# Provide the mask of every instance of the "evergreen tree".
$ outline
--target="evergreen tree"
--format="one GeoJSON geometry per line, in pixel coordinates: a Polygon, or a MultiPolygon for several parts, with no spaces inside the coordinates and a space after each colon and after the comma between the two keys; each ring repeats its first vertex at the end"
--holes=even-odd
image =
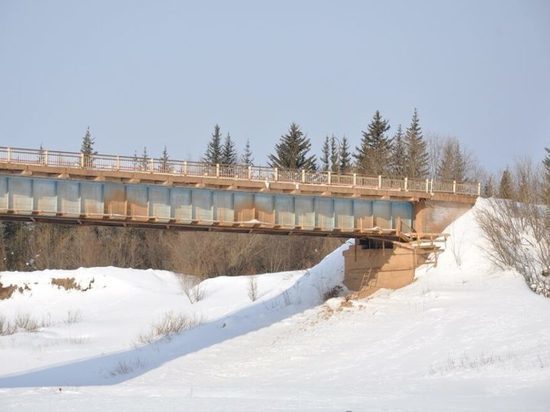
{"type": "Polygon", "coordinates": [[[343,136],[340,147],[339,154],[339,165],[338,172],[343,174],[350,173],[352,168],[352,162],[351,158],[350,147],[346,136],[343,136]]]}
{"type": "Polygon", "coordinates": [[[140,164],[139,165],[140,170],[141,170],[145,171],[149,169],[149,162],[150,160],[147,152],[147,148],[145,147],[144,147],[142,155],[139,160],[140,164]]]}
{"type": "Polygon", "coordinates": [[[253,165],[253,161],[254,161],[250,146],[250,141],[247,139],[245,146],[244,151],[241,157],[241,163],[245,165],[249,166],[253,165]]]}
{"type": "Polygon", "coordinates": [[[238,156],[236,148],[234,143],[231,138],[229,132],[225,139],[222,150],[220,161],[221,164],[229,165],[233,165],[237,163],[238,156]]]}
{"type": "Polygon", "coordinates": [[[406,131],[404,141],[406,149],[406,165],[405,169],[406,175],[410,178],[426,178],[428,175],[429,157],[426,143],[423,138],[422,131],[419,122],[418,114],[416,108],[414,111],[411,123],[409,127],[406,131]]]}
{"type": "Polygon", "coordinates": [[[91,136],[90,128],[88,127],[84,136],[82,140],[81,147],[81,152],[83,156],[83,167],[91,167],[93,164],[93,155],[98,154],[94,150],[95,139],[91,136]]]}
{"type": "Polygon", "coordinates": [[[405,177],[406,159],[406,148],[403,139],[403,135],[402,126],[398,125],[397,131],[393,139],[391,162],[392,174],[396,177],[405,177]]]}
{"type": "Polygon", "coordinates": [[[383,119],[379,111],[376,111],[368,127],[368,131],[362,131],[362,138],[360,146],[356,148],[356,152],[354,155],[358,172],[369,175],[386,175],[390,170],[390,160],[392,143],[391,138],[387,137],[386,133],[390,128],[389,122],[383,119]]]}
{"type": "Polygon", "coordinates": [[[546,156],[543,162],[545,178],[545,191],[544,195],[545,201],[547,205],[550,205],[550,148],[545,148],[546,154],[546,156]]]}
{"type": "Polygon", "coordinates": [[[334,172],[338,172],[339,168],[339,149],[336,138],[333,134],[331,137],[330,146],[330,157],[331,171],[334,172]]]}
{"type": "Polygon", "coordinates": [[[330,167],[330,137],[326,136],[322,149],[321,163],[322,171],[326,172],[329,171],[330,167]]]}
{"type": "Polygon", "coordinates": [[[499,192],[498,194],[500,198],[505,199],[513,199],[515,194],[514,185],[510,171],[507,168],[502,174],[499,187],[499,192]]]}
{"type": "Polygon", "coordinates": [[[287,134],[281,136],[280,140],[275,147],[275,153],[269,155],[269,163],[270,167],[276,167],[280,169],[297,170],[303,169],[312,171],[316,169],[316,160],[314,155],[309,154],[311,147],[310,139],[301,131],[299,125],[292,123],[289,128],[287,134]]]}
{"type": "Polygon", "coordinates": [[[221,163],[222,153],[221,132],[220,128],[218,124],[216,124],[210,140],[207,146],[207,150],[202,161],[212,164],[216,164],[221,163]]]}
{"type": "Polygon", "coordinates": [[[44,164],[46,159],[45,158],[45,151],[41,142],[39,149],[38,158],[38,163],[40,164],[44,164]]]}
{"type": "Polygon", "coordinates": [[[171,168],[169,162],[169,157],[166,146],[165,145],[160,159],[160,171],[164,173],[168,173],[171,172],[171,168]]]}

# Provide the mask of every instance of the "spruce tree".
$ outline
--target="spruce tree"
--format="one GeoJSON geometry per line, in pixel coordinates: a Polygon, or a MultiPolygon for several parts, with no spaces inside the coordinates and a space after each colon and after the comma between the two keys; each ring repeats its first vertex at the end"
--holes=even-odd
{"type": "Polygon", "coordinates": [[[402,126],[398,125],[396,134],[394,135],[392,149],[391,161],[392,175],[396,177],[405,177],[406,157],[406,148],[403,139],[403,135],[402,126]]]}
{"type": "Polygon", "coordinates": [[[362,138],[360,146],[356,148],[356,152],[354,155],[358,172],[369,175],[385,175],[389,174],[390,168],[390,161],[392,141],[386,134],[390,127],[389,122],[383,119],[379,111],[377,109],[368,127],[367,131],[362,131],[362,138]]]}
{"type": "Polygon", "coordinates": [[[98,154],[94,150],[95,139],[91,136],[90,128],[88,127],[82,140],[81,147],[81,152],[83,156],[83,167],[91,167],[93,164],[93,155],[98,154]]]}
{"type": "Polygon", "coordinates": [[[221,163],[222,153],[222,148],[221,137],[222,137],[220,128],[218,124],[216,124],[210,140],[207,146],[207,149],[203,158],[203,161],[212,164],[216,164],[221,163]]]}
{"type": "Polygon", "coordinates": [[[331,137],[330,146],[330,157],[331,171],[334,172],[338,172],[339,168],[339,149],[336,138],[333,134],[331,137]]]}
{"type": "Polygon", "coordinates": [[[309,138],[300,130],[300,126],[293,122],[289,128],[287,134],[281,136],[280,140],[275,147],[275,153],[269,155],[269,163],[270,167],[276,167],[280,169],[295,170],[300,170],[302,169],[311,171],[316,169],[316,162],[315,155],[310,155],[311,144],[309,138]]]}
{"type": "Polygon", "coordinates": [[[38,156],[38,163],[40,164],[44,164],[46,159],[45,158],[45,151],[41,142],[39,149],[38,156]]]}
{"type": "Polygon", "coordinates": [[[348,141],[346,136],[343,136],[340,147],[339,154],[339,163],[338,172],[343,174],[350,173],[352,168],[352,164],[350,148],[348,141]]]}
{"type": "Polygon", "coordinates": [[[545,148],[546,154],[546,156],[543,162],[545,178],[545,186],[544,199],[546,203],[546,204],[550,206],[550,148],[545,148]]]}
{"type": "Polygon", "coordinates": [[[233,165],[237,163],[238,157],[237,151],[234,143],[230,136],[229,132],[225,139],[222,150],[221,158],[219,163],[227,165],[233,165]]]}
{"type": "Polygon", "coordinates": [[[414,111],[410,126],[406,129],[404,141],[406,149],[406,166],[405,170],[406,174],[409,178],[426,178],[428,175],[429,157],[426,143],[423,138],[422,131],[419,122],[418,114],[416,108],[414,111]]]}
{"type": "Polygon", "coordinates": [[[330,170],[330,137],[326,136],[322,149],[321,163],[322,171],[326,172],[330,170]]]}
{"type": "Polygon", "coordinates": [[[171,170],[169,162],[169,157],[166,146],[165,145],[160,159],[160,171],[164,173],[169,173],[171,170]]]}
{"type": "Polygon", "coordinates": [[[241,157],[241,163],[245,165],[249,166],[253,165],[253,161],[254,161],[252,152],[250,146],[250,141],[247,139],[243,153],[241,157]]]}
{"type": "Polygon", "coordinates": [[[514,198],[515,194],[514,185],[510,171],[507,168],[502,174],[499,186],[499,190],[498,197],[504,199],[510,199],[514,198]]]}
{"type": "Polygon", "coordinates": [[[146,171],[149,167],[149,160],[150,160],[147,152],[147,148],[145,147],[144,147],[142,155],[139,160],[140,164],[140,170],[146,171]]]}

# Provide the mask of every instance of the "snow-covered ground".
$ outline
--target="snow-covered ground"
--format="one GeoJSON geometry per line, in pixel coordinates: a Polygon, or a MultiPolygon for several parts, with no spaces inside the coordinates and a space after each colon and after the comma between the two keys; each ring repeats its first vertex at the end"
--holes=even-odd
{"type": "Polygon", "coordinates": [[[0,410],[81,411],[128,410],[251,411],[278,410],[348,411],[381,410],[484,410],[550,411],[550,301],[532,293],[518,274],[494,269],[483,253],[484,244],[472,212],[468,212],[447,229],[452,236],[436,268],[419,268],[415,283],[398,291],[380,291],[369,299],[348,303],[339,297],[322,303],[322,294],[343,280],[343,246],[310,270],[257,276],[258,300],[250,301],[248,277],[220,277],[203,282],[204,299],[191,305],[174,274],[161,271],[102,268],[26,273],[0,273],[0,282],[30,287],[0,302],[0,316],[10,322],[27,318],[39,323],[39,330],[0,337],[0,410]],[[181,334],[150,343],[143,339],[166,313],[187,318],[197,325],[181,334]],[[73,278],[85,288],[93,278],[92,289],[85,291],[60,289],[50,283],[52,278],[73,278]]]}

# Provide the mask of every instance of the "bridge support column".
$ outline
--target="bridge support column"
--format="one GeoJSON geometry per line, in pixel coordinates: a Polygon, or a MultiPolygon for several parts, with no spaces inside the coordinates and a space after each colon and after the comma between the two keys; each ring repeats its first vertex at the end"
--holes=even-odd
{"type": "Polygon", "coordinates": [[[426,232],[426,228],[428,209],[425,200],[421,200],[414,203],[413,208],[413,227],[419,235],[426,232]]]}

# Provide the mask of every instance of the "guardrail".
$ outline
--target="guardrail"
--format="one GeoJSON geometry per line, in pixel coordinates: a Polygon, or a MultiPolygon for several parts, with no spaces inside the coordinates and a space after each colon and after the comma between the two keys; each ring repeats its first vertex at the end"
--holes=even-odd
{"type": "Polygon", "coordinates": [[[480,196],[480,184],[476,183],[425,179],[392,178],[381,176],[365,176],[357,174],[340,174],[332,172],[319,172],[280,170],[274,168],[259,166],[211,164],[200,162],[173,160],[166,161],[159,158],[145,158],[137,156],[125,156],[98,154],[91,155],[75,152],[55,151],[49,150],[0,147],[0,162],[5,163],[52,166],[95,170],[128,171],[171,175],[224,178],[268,182],[282,182],[355,187],[389,191],[404,191],[434,193],[447,193],[476,196],[480,196]]]}

